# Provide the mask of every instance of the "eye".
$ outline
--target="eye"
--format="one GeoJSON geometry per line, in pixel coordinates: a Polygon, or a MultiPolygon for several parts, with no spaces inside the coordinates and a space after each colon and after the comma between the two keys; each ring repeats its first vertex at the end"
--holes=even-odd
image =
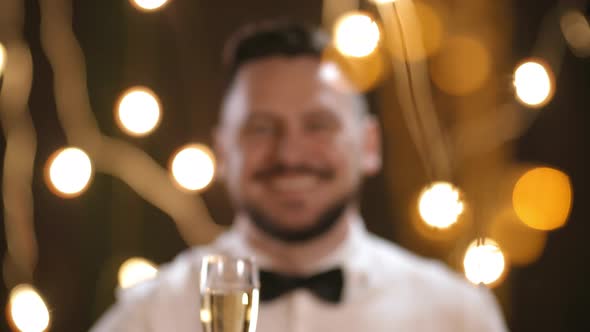
{"type": "Polygon", "coordinates": [[[329,123],[325,121],[312,121],[307,123],[306,124],[306,131],[314,132],[315,131],[329,130],[331,127],[329,123]]]}
{"type": "Polygon", "coordinates": [[[275,122],[270,119],[257,118],[259,119],[251,119],[247,122],[243,128],[243,134],[247,136],[259,137],[262,136],[272,136],[276,135],[277,131],[277,126],[275,122]]]}
{"type": "Polygon", "coordinates": [[[326,115],[322,114],[308,118],[305,122],[305,131],[310,133],[329,132],[336,130],[338,126],[338,121],[331,116],[326,115]]]}

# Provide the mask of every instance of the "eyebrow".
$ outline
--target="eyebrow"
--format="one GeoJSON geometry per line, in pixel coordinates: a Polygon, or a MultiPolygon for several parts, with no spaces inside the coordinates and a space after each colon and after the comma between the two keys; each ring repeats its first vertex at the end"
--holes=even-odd
{"type": "MultiPolygon", "coordinates": [[[[315,119],[332,121],[336,123],[342,122],[336,114],[333,113],[337,112],[324,107],[317,106],[304,111],[299,115],[299,119],[306,120],[311,120],[315,119]]],[[[245,119],[244,124],[253,121],[275,121],[280,120],[280,116],[275,115],[273,112],[267,111],[263,109],[251,109],[245,119]]]]}
{"type": "Polygon", "coordinates": [[[332,111],[327,108],[323,107],[315,107],[311,109],[304,112],[303,111],[303,116],[306,117],[316,117],[314,116],[325,117],[336,118],[336,116],[333,111],[332,111]]]}
{"type": "Polygon", "coordinates": [[[245,123],[249,121],[261,119],[262,120],[276,120],[277,117],[271,112],[263,110],[257,110],[251,109],[248,113],[245,118],[245,123]]]}

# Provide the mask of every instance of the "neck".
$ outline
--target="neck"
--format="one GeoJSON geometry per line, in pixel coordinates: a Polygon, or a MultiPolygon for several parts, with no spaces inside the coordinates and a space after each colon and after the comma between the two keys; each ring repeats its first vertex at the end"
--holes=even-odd
{"type": "Polygon", "coordinates": [[[340,247],[346,239],[355,220],[360,220],[360,214],[356,208],[350,206],[342,215],[335,225],[325,233],[318,237],[302,243],[288,243],[278,240],[259,230],[247,216],[243,215],[238,215],[235,222],[238,232],[243,234],[248,245],[258,251],[264,252],[266,256],[270,259],[271,268],[283,273],[305,275],[313,272],[317,265],[319,263],[330,254],[340,247]]]}

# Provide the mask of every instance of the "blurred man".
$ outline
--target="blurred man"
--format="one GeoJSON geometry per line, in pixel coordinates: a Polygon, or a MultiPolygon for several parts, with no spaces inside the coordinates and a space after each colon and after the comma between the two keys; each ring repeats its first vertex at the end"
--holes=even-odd
{"type": "Polygon", "coordinates": [[[142,284],[120,294],[117,304],[105,314],[92,331],[168,331],[189,332],[202,331],[199,315],[199,264],[204,253],[213,252],[255,257],[261,269],[261,302],[257,332],[390,331],[450,331],[502,332],[505,327],[494,298],[486,290],[469,285],[441,264],[419,258],[392,244],[369,234],[364,227],[358,204],[359,189],[364,178],[380,171],[381,161],[379,125],[369,113],[363,97],[348,90],[339,89],[322,78],[320,57],[328,42],[320,33],[295,24],[275,23],[247,28],[229,42],[227,61],[230,78],[215,139],[220,174],[228,190],[236,211],[235,222],[230,230],[209,246],[190,249],[161,270],[157,279],[142,284]]]}

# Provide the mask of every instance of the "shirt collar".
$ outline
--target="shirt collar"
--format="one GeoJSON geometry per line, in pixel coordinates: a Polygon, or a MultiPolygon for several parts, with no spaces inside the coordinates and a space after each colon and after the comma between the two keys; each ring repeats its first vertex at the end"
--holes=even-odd
{"type": "MultiPolygon", "coordinates": [[[[345,274],[345,297],[351,296],[358,291],[361,291],[371,286],[369,259],[367,259],[371,249],[369,247],[369,234],[364,225],[364,221],[359,217],[351,222],[351,226],[346,238],[338,248],[315,264],[314,273],[330,269],[336,267],[341,267],[345,274]]],[[[242,232],[234,225],[229,230],[220,236],[213,244],[213,249],[219,253],[225,253],[242,256],[253,257],[260,268],[268,268],[271,264],[270,257],[265,253],[250,246],[245,239],[242,232]]]]}

